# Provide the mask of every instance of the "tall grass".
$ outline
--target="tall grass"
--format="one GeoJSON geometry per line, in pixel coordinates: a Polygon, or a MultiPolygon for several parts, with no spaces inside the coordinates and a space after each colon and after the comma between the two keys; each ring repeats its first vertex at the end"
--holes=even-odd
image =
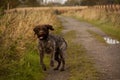
{"type": "Polygon", "coordinates": [[[107,8],[97,8],[93,6],[94,7],[89,7],[85,9],[83,9],[80,11],[75,11],[77,12],[71,11],[69,13],[69,10],[66,14],[65,12],[66,15],[76,16],[80,18],[92,20],[98,20],[104,22],[109,22],[114,24],[115,25],[120,25],[120,24],[119,20],[120,16],[119,10],[120,11],[119,9],[117,12],[113,10],[110,9],[112,8],[105,9],[107,8]]]}
{"type": "Polygon", "coordinates": [[[0,18],[0,79],[3,80],[34,80],[43,79],[45,75],[42,71],[39,65],[39,55],[37,51],[37,39],[34,35],[33,30],[34,26],[38,25],[39,24],[48,24],[53,25],[54,28],[58,30],[55,31],[55,33],[60,33],[61,28],[61,24],[60,23],[57,19],[56,15],[55,14],[54,15],[52,10],[40,11],[42,10],[33,11],[35,10],[28,11],[22,10],[24,11],[18,11],[20,12],[15,11],[15,12],[8,13],[2,16],[2,18],[0,18]]]}

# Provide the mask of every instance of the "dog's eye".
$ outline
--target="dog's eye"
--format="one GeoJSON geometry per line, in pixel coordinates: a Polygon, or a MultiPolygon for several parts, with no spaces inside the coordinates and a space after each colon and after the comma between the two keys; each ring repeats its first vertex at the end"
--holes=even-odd
{"type": "Polygon", "coordinates": [[[41,30],[38,28],[37,31],[38,32],[41,30]]]}
{"type": "Polygon", "coordinates": [[[47,30],[47,28],[45,27],[43,27],[43,30],[47,30]]]}

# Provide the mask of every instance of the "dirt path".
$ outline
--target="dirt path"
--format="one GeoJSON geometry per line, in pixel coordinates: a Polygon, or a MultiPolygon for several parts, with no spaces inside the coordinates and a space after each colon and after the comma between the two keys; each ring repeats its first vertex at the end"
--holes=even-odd
{"type": "MultiPolygon", "coordinates": [[[[88,31],[89,30],[91,30],[95,32],[104,37],[104,36],[108,36],[105,33],[98,29],[94,27],[90,24],[84,22],[80,22],[74,19],[67,17],[65,17],[59,16],[59,18],[62,22],[62,23],[65,28],[63,32],[64,33],[69,32],[67,31],[75,30],[77,34],[77,38],[76,42],[80,43],[81,44],[86,48],[87,52],[87,53],[90,57],[91,58],[94,60],[95,64],[95,65],[102,74],[102,76],[101,80],[120,80],[120,75],[119,77],[120,73],[120,44],[114,45],[107,45],[107,46],[102,43],[101,43],[98,41],[93,37],[92,36],[88,31]]],[[[48,80],[68,80],[70,73],[69,75],[69,71],[66,70],[65,72],[54,72],[51,70],[47,72],[48,74],[47,78],[45,79],[48,80]]]]}

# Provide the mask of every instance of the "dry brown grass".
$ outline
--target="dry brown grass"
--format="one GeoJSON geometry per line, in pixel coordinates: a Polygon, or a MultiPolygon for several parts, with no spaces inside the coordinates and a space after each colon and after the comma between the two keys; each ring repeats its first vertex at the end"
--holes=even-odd
{"type": "Polygon", "coordinates": [[[9,70],[9,67],[14,64],[15,64],[17,60],[18,61],[25,55],[27,50],[30,49],[34,49],[32,50],[36,49],[37,44],[35,43],[37,39],[36,38],[34,35],[33,30],[34,26],[38,25],[39,24],[49,24],[54,26],[54,28],[60,27],[61,26],[55,14],[54,15],[52,10],[41,11],[41,10],[36,11],[32,10],[28,11],[22,10],[24,11],[14,12],[8,13],[2,16],[2,18],[0,18],[0,76],[3,75],[8,74],[9,70]]]}
{"type": "Polygon", "coordinates": [[[82,18],[88,20],[98,20],[104,22],[108,22],[112,23],[116,25],[120,25],[120,20],[119,22],[120,16],[120,8],[119,10],[117,5],[116,8],[112,7],[108,5],[104,6],[95,6],[86,8],[80,11],[76,11],[75,13],[75,11],[71,11],[64,14],[64,15],[75,16],[78,18],[82,18]]]}
{"type": "Polygon", "coordinates": [[[65,6],[61,7],[35,7],[34,9],[34,7],[20,8],[16,8],[4,11],[8,13],[16,11],[26,11],[24,10],[29,11],[33,10],[36,11],[46,11],[52,9],[53,10],[66,11],[77,11],[88,8],[88,6],[65,6]]]}
{"type": "Polygon", "coordinates": [[[6,46],[8,46],[9,42],[9,39],[12,39],[14,41],[18,40],[20,42],[18,43],[20,48],[21,45],[21,48],[25,48],[23,47],[25,42],[28,42],[28,40],[32,40],[33,38],[33,31],[32,31],[34,27],[35,26],[39,24],[47,24],[54,25],[54,27],[58,26],[56,22],[57,20],[56,16],[52,14],[52,11],[43,11],[45,12],[39,11],[31,11],[27,12],[23,11],[25,12],[16,12],[8,14],[5,14],[2,18],[0,22],[1,37],[3,38],[3,42],[4,41],[6,46]]]}

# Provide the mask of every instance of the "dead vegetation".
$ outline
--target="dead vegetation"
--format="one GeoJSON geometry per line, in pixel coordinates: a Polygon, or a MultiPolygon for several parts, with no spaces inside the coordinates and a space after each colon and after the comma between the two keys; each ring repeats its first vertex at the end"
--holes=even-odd
{"type": "MultiPolygon", "coordinates": [[[[58,28],[58,31],[61,26],[59,20],[58,22],[56,15],[52,13],[54,12],[51,10],[41,11],[37,11],[31,10],[29,11],[23,11],[7,13],[3,15],[0,19],[0,76],[3,80],[7,75],[7,78],[10,74],[11,76],[11,71],[14,72],[12,68],[11,70],[11,67],[15,67],[15,65],[21,65],[20,62],[25,56],[27,54],[31,53],[31,51],[35,53],[37,53],[36,50],[37,50],[36,46],[37,48],[36,40],[37,40],[35,36],[34,35],[33,30],[34,26],[35,26],[39,24],[49,24],[54,26],[54,28],[58,28]],[[4,75],[4,78],[3,77],[4,75]]],[[[26,62],[24,61],[23,61],[24,63],[26,62]]],[[[57,30],[56,32],[58,32],[57,30]]]]}
{"type": "Polygon", "coordinates": [[[113,24],[116,25],[120,25],[119,18],[120,20],[120,5],[97,5],[99,6],[94,6],[83,9],[84,10],[73,12],[75,11],[70,11],[67,13],[65,13],[65,15],[76,16],[79,18],[82,18],[88,20],[97,20],[101,21],[101,24],[103,22],[104,23],[108,22],[113,24]]]}

